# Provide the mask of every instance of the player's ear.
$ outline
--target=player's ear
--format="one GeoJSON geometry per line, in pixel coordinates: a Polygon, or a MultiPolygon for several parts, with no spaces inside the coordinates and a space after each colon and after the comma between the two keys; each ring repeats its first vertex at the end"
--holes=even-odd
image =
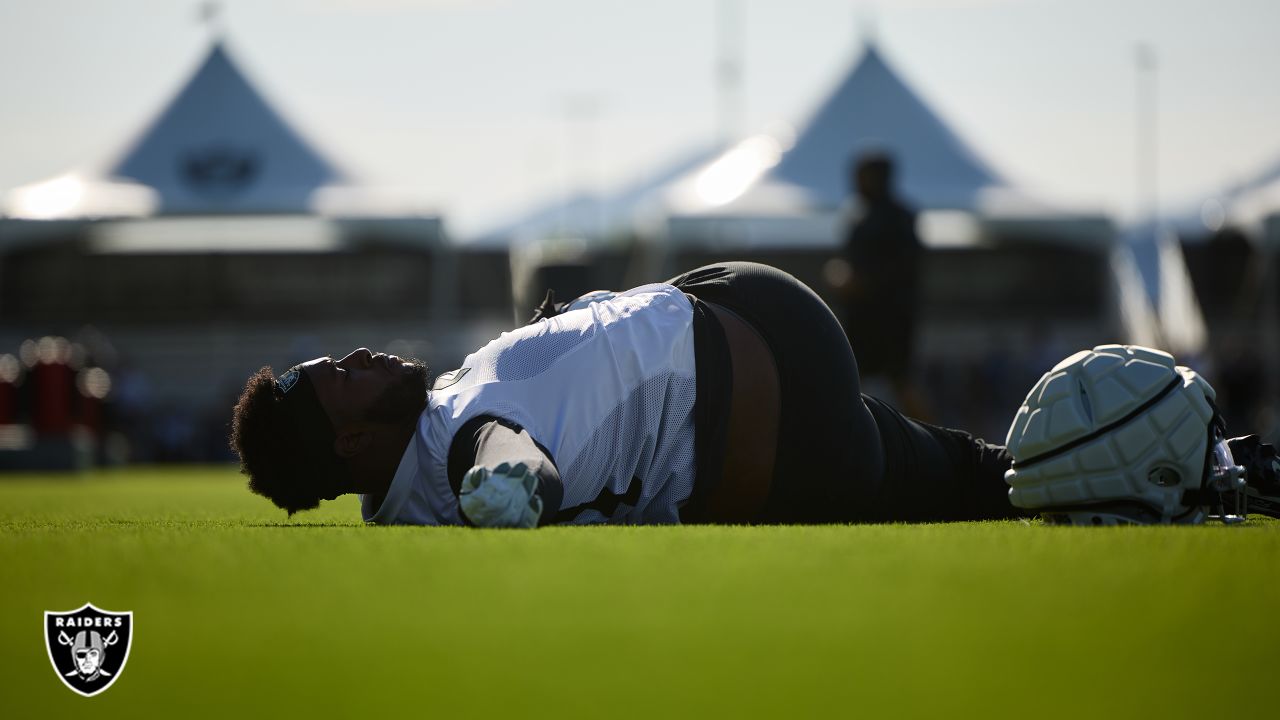
{"type": "Polygon", "coordinates": [[[334,441],[334,452],[340,457],[347,459],[353,458],[367,449],[372,442],[372,434],[365,430],[348,429],[339,431],[334,441]]]}

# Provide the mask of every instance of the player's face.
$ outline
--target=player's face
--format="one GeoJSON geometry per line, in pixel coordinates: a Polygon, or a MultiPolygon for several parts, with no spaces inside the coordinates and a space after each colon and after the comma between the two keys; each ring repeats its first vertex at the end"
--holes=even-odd
{"type": "Polygon", "coordinates": [[[313,385],[318,398],[336,429],[360,422],[380,422],[395,423],[414,419],[425,405],[425,367],[420,363],[405,360],[393,355],[375,354],[365,348],[361,348],[336,361],[331,358],[319,358],[302,365],[313,385]]]}
{"type": "Polygon", "coordinates": [[[77,665],[81,674],[90,675],[96,670],[100,661],[100,652],[96,649],[90,648],[79,650],[75,653],[77,665]]]}

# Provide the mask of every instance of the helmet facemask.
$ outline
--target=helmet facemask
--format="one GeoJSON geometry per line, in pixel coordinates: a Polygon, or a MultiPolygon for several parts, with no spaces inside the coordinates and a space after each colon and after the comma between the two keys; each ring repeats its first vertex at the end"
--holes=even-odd
{"type": "Polygon", "coordinates": [[[1243,522],[1247,515],[1247,496],[1244,491],[1247,477],[1246,468],[1236,463],[1226,437],[1225,423],[1215,407],[1215,415],[1209,426],[1210,440],[1210,450],[1207,456],[1203,487],[1199,493],[1188,492],[1184,496],[1184,502],[1190,501],[1202,503],[1209,508],[1208,518],[1220,520],[1228,524],[1243,522]]]}

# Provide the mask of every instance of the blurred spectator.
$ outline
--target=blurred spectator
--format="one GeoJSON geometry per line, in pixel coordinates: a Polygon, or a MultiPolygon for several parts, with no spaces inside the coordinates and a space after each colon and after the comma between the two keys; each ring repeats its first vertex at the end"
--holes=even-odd
{"type": "Polygon", "coordinates": [[[1261,354],[1252,343],[1242,341],[1233,343],[1224,343],[1218,350],[1216,379],[1213,384],[1217,394],[1217,404],[1227,424],[1228,431],[1235,435],[1257,432],[1266,436],[1272,430],[1269,419],[1265,412],[1269,397],[1268,380],[1261,354]]]}
{"type": "Polygon", "coordinates": [[[105,462],[107,441],[114,432],[114,415],[111,401],[112,379],[107,370],[97,364],[97,357],[113,357],[102,351],[102,343],[90,348],[57,336],[46,336],[38,340],[28,339],[21,344],[17,357],[9,354],[0,355],[0,469],[67,469],[105,462]]]}
{"type": "Polygon", "coordinates": [[[0,358],[0,425],[13,425],[19,421],[20,413],[21,364],[13,354],[2,354],[0,358]]]}
{"type": "Polygon", "coordinates": [[[150,382],[144,373],[126,359],[122,359],[115,373],[113,386],[114,424],[122,435],[113,442],[113,452],[118,456],[123,456],[133,461],[146,461],[154,459],[152,451],[152,424],[153,402],[150,382]]]}
{"type": "Polygon", "coordinates": [[[64,338],[47,336],[40,339],[35,347],[34,363],[29,366],[29,376],[26,385],[30,400],[31,424],[38,438],[66,438],[70,433],[78,406],[75,369],[71,365],[72,355],[70,343],[64,338]]]}
{"type": "Polygon", "coordinates": [[[893,163],[889,156],[881,153],[867,153],[851,164],[850,180],[851,192],[856,193],[860,210],[844,230],[843,259],[847,266],[841,271],[827,273],[845,301],[845,327],[863,378],[887,378],[903,411],[915,417],[928,417],[922,398],[911,380],[922,248],[915,229],[915,214],[895,197],[893,186],[893,163]]]}
{"type": "Polygon", "coordinates": [[[190,461],[198,457],[197,434],[195,424],[189,413],[176,406],[165,406],[157,412],[155,426],[155,460],[162,462],[190,461]]]}

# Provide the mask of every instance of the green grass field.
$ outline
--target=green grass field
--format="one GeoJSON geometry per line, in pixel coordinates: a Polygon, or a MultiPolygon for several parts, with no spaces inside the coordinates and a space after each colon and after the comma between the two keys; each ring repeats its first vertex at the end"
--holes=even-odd
{"type": "Polygon", "coordinates": [[[1273,689],[1280,673],[1280,523],[1255,519],[1240,527],[1072,529],[1020,522],[909,526],[558,528],[529,531],[363,527],[353,497],[291,520],[249,493],[231,468],[146,469],[89,475],[0,477],[0,717],[214,717],[432,717],[493,715],[942,716],[1275,716],[1273,689]],[[88,601],[109,610],[135,611],[135,639],[127,667],[113,688],[91,700],[74,695],[56,679],[43,645],[43,610],[71,610],[88,601]]]}

